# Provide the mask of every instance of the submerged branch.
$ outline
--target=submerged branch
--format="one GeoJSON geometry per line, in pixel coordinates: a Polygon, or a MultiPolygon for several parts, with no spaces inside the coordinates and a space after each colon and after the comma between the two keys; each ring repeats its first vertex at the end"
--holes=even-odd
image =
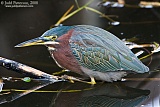
{"type": "Polygon", "coordinates": [[[43,78],[48,79],[48,81],[56,82],[61,81],[63,80],[61,79],[60,81],[59,78],[56,76],[54,76],[41,71],[36,69],[23,64],[19,63],[15,61],[0,57],[0,66],[5,67],[7,69],[9,69],[19,73],[22,73],[31,75],[35,76],[39,78],[43,78]]]}
{"type": "Polygon", "coordinates": [[[40,82],[42,80],[43,83],[44,79],[46,81],[54,83],[55,82],[66,81],[70,81],[68,82],[74,83],[74,81],[82,82],[81,81],[82,79],[81,78],[65,75],[59,76],[55,76],[41,71],[36,69],[20,63],[12,60],[1,57],[0,58],[0,66],[1,66],[7,69],[23,74],[28,74],[32,76],[35,76],[37,79],[38,77],[40,82]]]}
{"type": "MultiPolygon", "coordinates": [[[[23,64],[19,63],[15,61],[11,60],[1,57],[0,58],[0,66],[4,67],[5,68],[16,72],[25,74],[29,74],[36,77],[37,79],[38,77],[39,84],[31,88],[26,90],[27,91],[18,92],[14,92],[12,89],[11,91],[6,93],[2,93],[0,99],[0,104],[13,101],[21,97],[41,88],[53,83],[62,81],[66,81],[68,80],[72,82],[73,81],[80,81],[79,79],[71,76],[64,75],[60,77],[61,76],[54,76],[41,71],[36,69],[23,64]]],[[[5,77],[4,80],[6,79],[5,77]]],[[[12,79],[11,77],[10,79],[12,79]]],[[[3,89],[3,86],[2,87],[3,89]]]]}

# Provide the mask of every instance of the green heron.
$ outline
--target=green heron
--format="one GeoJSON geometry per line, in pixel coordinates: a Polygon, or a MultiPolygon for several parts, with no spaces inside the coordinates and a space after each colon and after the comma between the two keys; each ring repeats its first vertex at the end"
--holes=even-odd
{"type": "Polygon", "coordinates": [[[149,68],[143,64],[127,46],[118,38],[112,34],[100,28],[88,25],[75,25],[73,26],[59,26],[51,29],[47,31],[41,36],[37,38],[26,41],[15,46],[16,47],[22,47],[34,45],[44,45],[49,48],[48,49],[53,59],[54,59],[58,66],[64,69],[72,71],[79,74],[84,75],[91,78],[91,82],[87,82],[95,85],[95,79],[110,82],[120,80],[130,72],[132,71],[138,73],[144,73],[149,71],[149,68]]]}

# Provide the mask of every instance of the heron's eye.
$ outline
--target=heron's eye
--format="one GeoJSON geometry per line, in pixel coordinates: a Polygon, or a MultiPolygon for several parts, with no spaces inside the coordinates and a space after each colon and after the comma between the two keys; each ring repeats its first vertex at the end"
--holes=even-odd
{"type": "Polygon", "coordinates": [[[52,35],[54,36],[50,36],[49,39],[52,40],[56,40],[57,39],[57,35],[52,35]]]}
{"type": "Polygon", "coordinates": [[[57,38],[57,36],[55,34],[53,37],[52,35],[52,40],[58,39],[57,38]]]}

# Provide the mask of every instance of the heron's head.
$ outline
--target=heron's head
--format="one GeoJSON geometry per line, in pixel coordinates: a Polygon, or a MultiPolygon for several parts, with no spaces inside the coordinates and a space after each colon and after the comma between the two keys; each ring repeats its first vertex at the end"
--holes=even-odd
{"type": "Polygon", "coordinates": [[[59,42],[58,38],[66,33],[71,29],[72,29],[72,26],[59,26],[54,28],[53,28],[47,31],[41,36],[27,41],[21,43],[15,46],[16,47],[23,47],[35,45],[52,45],[59,44],[60,40],[59,42]]]}

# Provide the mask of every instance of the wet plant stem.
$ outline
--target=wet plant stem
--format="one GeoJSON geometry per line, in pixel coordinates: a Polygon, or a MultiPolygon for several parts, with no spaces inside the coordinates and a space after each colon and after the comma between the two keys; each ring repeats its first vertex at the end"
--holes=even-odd
{"type": "Polygon", "coordinates": [[[89,10],[98,14],[99,14],[103,17],[107,19],[112,22],[116,22],[115,21],[106,15],[99,11],[93,8],[85,6],[87,7],[84,7],[88,10],[89,10]]]}
{"type": "Polygon", "coordinates": [[[88,6],[89,4],[92,3],[94,0],[90,0],[89,2],[82,6],[82,7],[79,7],[78,9],[69,14],[68,13],[70,12],[70,10],[73,10],[71,8],[61,17],[60,20],[55,24],[58,25],[64,21],[66,20],[86,7],[85,7],[88,6]],[[68,14],[68,15],[67,14],[68,14]]]}

